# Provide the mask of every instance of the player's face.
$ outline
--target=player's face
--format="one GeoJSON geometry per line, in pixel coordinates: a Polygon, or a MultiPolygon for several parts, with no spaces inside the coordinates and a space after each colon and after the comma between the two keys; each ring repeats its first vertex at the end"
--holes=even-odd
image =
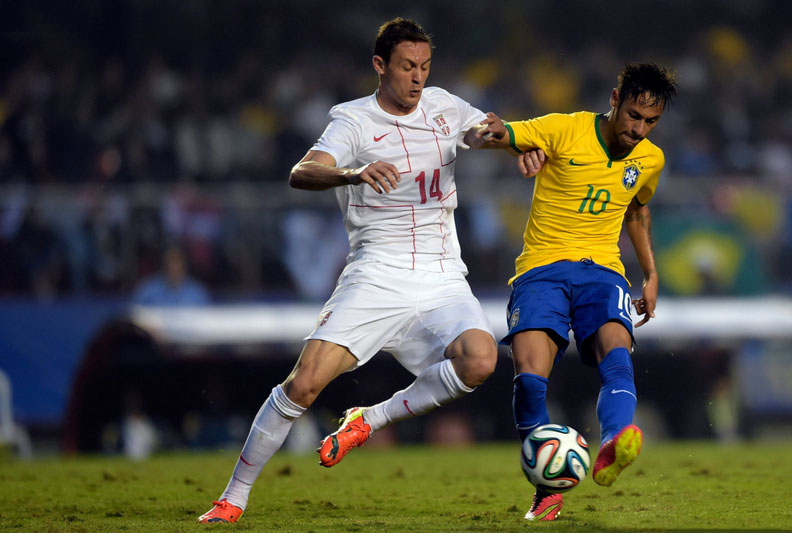
{"type": "Polygon", "coordinates": [[[645,94],[635,99],[629,99],[619,103],[618,94],[615,89],[610,101],[615,110],[613,125],[614,142],[617,153],[629,151],[642,140],[647,137],[657,124],[663,112],[663,102],[651,99],[649,95],[645,94]]]}
{"type": "Polygon", "coordinates": [[[431,58],[431,49],[428,43],[404,41],[394,47],[389,62],[385,63],[384,59],[379,56],[374,56],[373,65],[380,77],[380,85],[378,93],[378,100],[383,109],[393,114],[404,115],[413,111],[416,107],[429,74],[431,58]]]}

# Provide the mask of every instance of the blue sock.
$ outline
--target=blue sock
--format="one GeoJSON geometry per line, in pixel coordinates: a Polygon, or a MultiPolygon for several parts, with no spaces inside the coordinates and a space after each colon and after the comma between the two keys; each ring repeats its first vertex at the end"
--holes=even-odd
{"type": "Polygon", "coordinates": [[[609,352],[600,364],[598,368],[602,385],[600,391],[596,410],[601,429],[601,442],[607,442],[623,428],[632,422],[637,403],[636,389],[634,384],[633,369],[630,353],[626,348],[616,348],[609,352]]]}
{"type": "Polygon", "coordinates": [[[546,406],[546,398],[548,379],[541,376],[529,373],[521,373],[514,377],[513,409],[516,428],[522,442],[535,427],[549,423],[549,417],[546,406]]]}

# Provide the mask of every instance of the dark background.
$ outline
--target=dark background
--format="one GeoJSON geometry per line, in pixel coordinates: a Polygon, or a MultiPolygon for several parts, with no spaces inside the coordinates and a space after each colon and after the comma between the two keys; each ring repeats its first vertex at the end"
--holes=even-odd
{"type": "MultiPolygon", "coordinates": [[[[380,2],[119,0],[6,2],[0,22],[0,368],[10,376],[14,392],[14,416],[35,435],[63,444],[71,399],[84,393],[97,411],[83,436],[86,449],[102,449],[102,431],[132,406],[148,412],[172,446],[190,444],[180,429],[185,413],[250,416],[294,362],[300,343],[257,347],[244,359],[226,346],[211,347],[200,357],[183,357],[181,347],[146,344],[148,352],[120,345],[103,355],[105,366],[85,366],[93,344],[112,320],[125,318],[134,288],[158,270],[161,252],[172,243],[184,248],[191,273],[220,305],[324,301],[343,265],[346,244],[333,194],[289,190],[287,172],[321,134],[330,106],[375,91],[370,49],[379,24],[394,16],[413,17],[434,36],[436,47],[429,84],[442,86],[484,110],[512,119],[579,110],[605,111],[616,74],[625,63],[653,61],[666,65],[679,75],[679,95],[652,136],[668,162],[652,204],[653,230],[663,298],[789,298],[792,286],[792,28],[792,4],[781,0],[633,1],[380,2]],[[83,374],[94,381],[76,393],[75,385],[83,374]]],[[[731,430],[713,430],[713,401],[734,418],[742,393],[734,369],[745,356],[762,376],[788,376],[789,362],[764,343],[717,341],[702,330],[702,341],[673,349],[660,341],[639,347],[647,357],[635,360],[639,387],[659,415],[658,434],[732,438],[731,430]]],[[[470,282],[479,297],[507,302],[509,279],[530,204],[532,183],[521,180],[510,158],[499,154],[462,153],[457,168],[460,199],[457,222],[470,282]]],[[[504,352],[495,376],[475,394],[442,411],[469,413],[476,438],[510,438],[510,364],[504,352]]],[[[351,403],[366,402],[409,381],[409,376],[382,355],[376,363],[333,384],[315,410],[335,415],[351,403]]],[[[570,422],[589,428],[597,378],[571,355],[553,375],[553,402],[565,406],[570,422]]],[[[627,240],[623,240],[624,261],[635,289],[640,286],[640,272],[627,240]]],[[[423,420],[399,429],[401,440],[425,437],[423,420]]],[[[771,411],[788,415],[788,396],[771,411]]],[[[741,434],[752,434],[742,415],[741,434]]]]}

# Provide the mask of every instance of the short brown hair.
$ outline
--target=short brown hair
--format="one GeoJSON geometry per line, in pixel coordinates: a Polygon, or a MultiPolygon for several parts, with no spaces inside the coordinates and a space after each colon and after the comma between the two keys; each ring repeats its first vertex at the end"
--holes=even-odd
{"type": "Polygon", "coordinates": [[[379,27],[374,46],[374,55],[382,57],[387,64],[389,62],[392,51],[396,45],[402,42],[424,42],[430,45],[430,49],[434,50],[431,36],[417,23],[408,19],[398,17],[384,23],[379,27]]]}

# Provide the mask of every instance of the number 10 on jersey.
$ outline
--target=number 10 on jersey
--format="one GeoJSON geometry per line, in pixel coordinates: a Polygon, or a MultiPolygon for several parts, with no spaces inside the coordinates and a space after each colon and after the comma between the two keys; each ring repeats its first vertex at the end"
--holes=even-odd
{"type": "MultiPolygon", "coordinates": [[[[429,188],[429,197],[436,198],[439,202],[442,198],[442,192],[440,189],[440,169],[434,169],[431,182],[429,188]]],[[[426,186],[426,174],[423,170],[415,179],[419,186],[421,200],[420,204],[425,204],[427,201],[426,186]]]]}

